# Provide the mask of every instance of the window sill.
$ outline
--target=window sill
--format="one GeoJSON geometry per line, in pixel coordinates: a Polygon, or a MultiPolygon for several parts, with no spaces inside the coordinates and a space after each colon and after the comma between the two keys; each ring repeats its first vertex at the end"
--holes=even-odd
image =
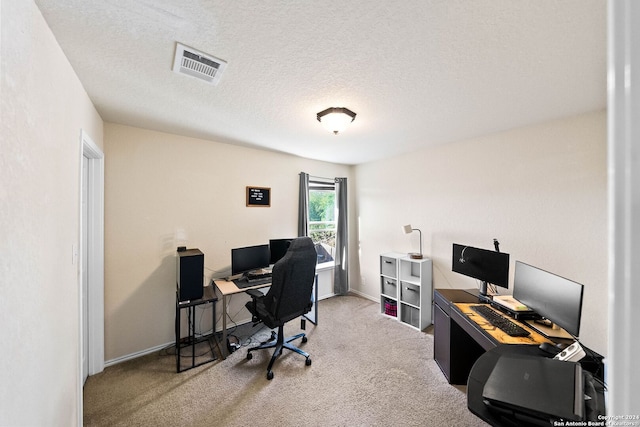
{"type": "Polygon", "coordinates": [[[322,264],[317,264],[316,269],[317,272],[333,269],[335,266],[335,261],[328,261],[330,262],[320,263],[322,264]]]}

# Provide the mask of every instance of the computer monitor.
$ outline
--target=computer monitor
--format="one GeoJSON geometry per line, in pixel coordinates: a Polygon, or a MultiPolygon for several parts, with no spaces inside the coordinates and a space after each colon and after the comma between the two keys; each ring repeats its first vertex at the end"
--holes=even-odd
{"type": "Polygon", "coordinates": [[[286,239],[269,239],[270,257],[270,264],[274,264],[283,257],[286,253],[291,243],[294,238],[290,238],[286,239]]]}
{"type": "Polygon", "coordinates": [[[516,260],[513,291],[513,297],[546,319],[561,327],[574,337],[578,338],[579,334],[584,289],[583,285],[516,260]]]}
{"type": "Polygon", "coordinates": [[[487,285],[491,284],[508,289],[509,263],[509,254],[501,252],[466,246],[454,243],[452,257],[452,271],[474,278],[483,282],[479,292],[481,300],[488,300],[487,285]]]}
{"type": "Polygon", "coordinates": [[[269,244],[263,244],[265,245],[260,245],[231,249],[231,265],[232,275],[251,272],[251,271],[261,269],[269,266],[270,257],[269,244]]]}

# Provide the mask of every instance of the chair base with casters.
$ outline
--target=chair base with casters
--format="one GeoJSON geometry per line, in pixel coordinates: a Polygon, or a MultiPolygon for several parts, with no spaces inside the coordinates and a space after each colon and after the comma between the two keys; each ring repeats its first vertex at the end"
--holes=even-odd
{"type": "Polygon", "coordinates": [[[264,349],[275,348],[274,352],[267,368],[267,379],[269,380],[273,379],[274,374],[273,373],[272,368],[276,360],[282,353],[283,348],[293,351],[305,357],[305,365],[310,366],[312,362],[309,354],[292,344],[291,342],[302,337],[302,344],[308,341],[305,333],[301,333],[290,337],[284,338],[283,325],[278,327],[278,334],[272,331],[271,338],[257,346],[249,349],[246,356],[247,360],[251,360],[253,356],[252,351],[264,349]]]}

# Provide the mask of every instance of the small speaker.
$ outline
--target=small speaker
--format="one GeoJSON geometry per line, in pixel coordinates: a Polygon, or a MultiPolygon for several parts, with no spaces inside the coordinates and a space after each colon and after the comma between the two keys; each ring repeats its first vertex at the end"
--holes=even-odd
{"type": "Polygon", "coordinates": [[[177,267],[176,272],[178,296],[179,301],[193,300],[202,298],[203,294],[204,257],[204,254],[198,249],[187,249],[177,251],[177,267]]]}

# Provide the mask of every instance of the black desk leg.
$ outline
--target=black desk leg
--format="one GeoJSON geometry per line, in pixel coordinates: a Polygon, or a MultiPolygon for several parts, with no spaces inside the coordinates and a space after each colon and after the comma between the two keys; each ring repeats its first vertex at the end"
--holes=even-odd
{"type": "MultiPolygon", "coordinates": [[[[215,345],[218,349],[218,351],[221,357],[223,357],[222,351],[219,344],[216,333],[216,301],[212,301],[212,330],[211,339],[213,339],[215,345]]],[[[215,351],[212,346],[212,350],[214,358],[215,359],[217,359],[217,356],[215,355],[215,351]]]]}
{"type": "Polygon", "coordinates": [[[180,338],[180,310],[179,303],[177,300],[176,304],[175,323],[175,344],[176,364],[176,368],[177,372],[180,372],[180,342],[179,344],[180,338]]]}
{"type": "Polygon", "coordinates": [[[195,359],[196,351],[195,346],[196,342],[195,335],[195,306],[190,306],[188,310],[188,314],[190,319],[189,332],[189,339],[191,340],[192,348],[192,362],[191,366],[195,366],[195,359]]]}

